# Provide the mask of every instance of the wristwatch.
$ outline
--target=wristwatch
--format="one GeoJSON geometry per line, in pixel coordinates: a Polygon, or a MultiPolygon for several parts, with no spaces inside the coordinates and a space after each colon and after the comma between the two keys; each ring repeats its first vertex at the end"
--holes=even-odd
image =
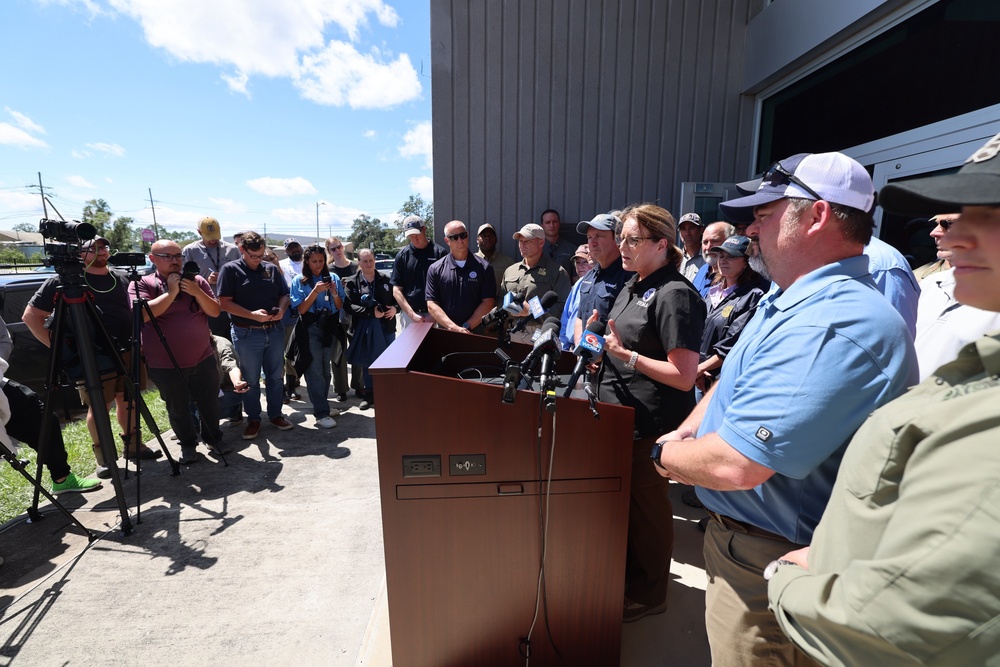
{"type": "Polygon", "coordinates": [[[661,464],[660,460],[662,453],[663,446],[663,442],[658,441],[653,444],[651,451],[650,457],[656,466],[662,470],[667,471],[667,468],[661,464]]]}
{"type": "Polygon", "coordinates": [[[639,355],[636,351],[632,351],[629,360],[624,364],[625,368],[630,370],[634,370],[636,363],[638,359],[639,355]]]}
{"type": "Polygon", "coordinates": [[[763,571],[763,577],[767,582],[773,577],[780,565],[797,565],[794,562],[783,559],[778,559],[770,562],[763,571]]]}

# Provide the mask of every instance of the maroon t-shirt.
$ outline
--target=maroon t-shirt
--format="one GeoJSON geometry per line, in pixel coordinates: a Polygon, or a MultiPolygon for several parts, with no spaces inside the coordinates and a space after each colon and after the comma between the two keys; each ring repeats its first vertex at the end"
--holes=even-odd
{"type": "MultiPolygon", "coordinates": [[[[168,309],[155,318],[180,368],[191,368],[214,354],[207,317],[192,295],[180,292],[168,309]]],[[[172,368],[172,363],[151,322],[146,322],[142,329],[142,347],[149,368],[172,368]]],[[[139,297],[148,300],[154,299],[167,291],[165,279],[154,273],[142,278],[138,283],[139,297]]],[[[211,285],[200,275],[195,278],[199,286],[208,296],[215,298],[211,285]]]]}

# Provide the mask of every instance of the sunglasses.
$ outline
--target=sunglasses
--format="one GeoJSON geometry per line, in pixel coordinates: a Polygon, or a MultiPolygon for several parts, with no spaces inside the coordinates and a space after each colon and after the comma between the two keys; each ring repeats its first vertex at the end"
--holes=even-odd
{"type": "Polygon", "coordinates": [[[454,241],[467,239],[469,235],[468,232],[461,232],[456,234],[450,235],[446,235],[447,239],[454,241]]]}
{"type": "Polygon", "coordinates": [[[155,253],[153,254],[154,256],[165,260],[170,260],[179,261],[183,258],[182,254],[155,253]]]}
{"type": "Polygon", "coordinates": [[[937,219],[935,221],[936,225],[941,227],[943,230],[948,231],[955,221],[954,219],[937,219]]]}
{"type": "Polygon", "coordinates": [[[781,165],[780,160],[772,165],[768,171],[764,175],[762,180],[772,186],[779,186],[793,184],[797,186],[806,192],[818,201],[825,199],[807,185],[800,179],[781,165]]]}
{"type": "Polygon", "coordinates": [[[335,246],[330,246],[326,249],[330,252],[335,252],[343,248],[343,245],[337,245],[335,246]]]}

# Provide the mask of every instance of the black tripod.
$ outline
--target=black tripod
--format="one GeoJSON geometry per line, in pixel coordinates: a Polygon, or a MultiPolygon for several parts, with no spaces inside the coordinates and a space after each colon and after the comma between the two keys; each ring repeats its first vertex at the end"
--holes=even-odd
{"type": "MultiPolygon", "coordinates": [[[[172,467],[174,476],[179,474],[179,467],[166,448],[154,420],[145,405],[131,374],[122,361],[117,348],[104,326],[93,302],[93,295],[86,286],[83,263],[74,257],[60,257],[53,260],[61,285],[57,287],[55,308],[53,312],[50,361],[45,387],[44,414],[51,412],[54,389],[58,386],[62,362],[62,352],[67,339],[67,314],[72,331],[73,345],[83,371],[84,385],[89,398],[103,458],[108,468],[119,509],[123,535],[130,535],[133,528],[129,517],[117,461],[118,455],[103,390],[102,373],[114,372],[125,377],[129,401],[137,407],[150,430],[155,434],[172,467]],[[112,368],[100,368],[97,359],[98,350],[102,353],[106,366],[110,363],[112,368]]],[[[33,503],[28,512],[33,521],[42,518],[37,508],[41,489],[41,465],[49,439],[50,420],[45,420],[42,426],[39,446],[38,465],[33,503]]],[[[136,438],[135,456],[138,462],[139,421],[136,417],[134,434],[125,437],[126,459],[130,438],[136,438]]],[[[139,356],[133,355],[133,366],[138,369],[139,356]]],[[[137,477],[140,469],[137,462],[137,477]]]]}

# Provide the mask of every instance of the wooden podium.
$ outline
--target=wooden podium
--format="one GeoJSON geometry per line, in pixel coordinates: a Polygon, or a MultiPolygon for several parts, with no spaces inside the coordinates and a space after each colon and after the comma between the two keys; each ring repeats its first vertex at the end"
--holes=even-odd
{"type": "MultiPolygon", "coordinates": [[[[600,420],[594,418],[585,400],[556,398],[554,414],[542,410],[539,392],[518,391],[514,404],[503,404],[501,384],[457,378],[457,370],[500,365],[493,353],[497,341],[485,337],[452,333],[423,324],[408,327],[371,368],[377,402],[376,425],[391,643],[394,667],[523,666],[523,640],[531,630],[531,665],[616,665],[620,657],[633,415],[631,408],[599,403],[600,420]],[[542,526],[546,529],[543,585],[536,616],[536,595],[542,558],[542,526]],[[551,455],[551,492],[545,508],[551,455]]],[[[531,346],[514,344],[506,352],[516,361],[523,360],[531,346]]],[[[576,358],[564,352],[558,369],[568,372],[576,358]]]]}

